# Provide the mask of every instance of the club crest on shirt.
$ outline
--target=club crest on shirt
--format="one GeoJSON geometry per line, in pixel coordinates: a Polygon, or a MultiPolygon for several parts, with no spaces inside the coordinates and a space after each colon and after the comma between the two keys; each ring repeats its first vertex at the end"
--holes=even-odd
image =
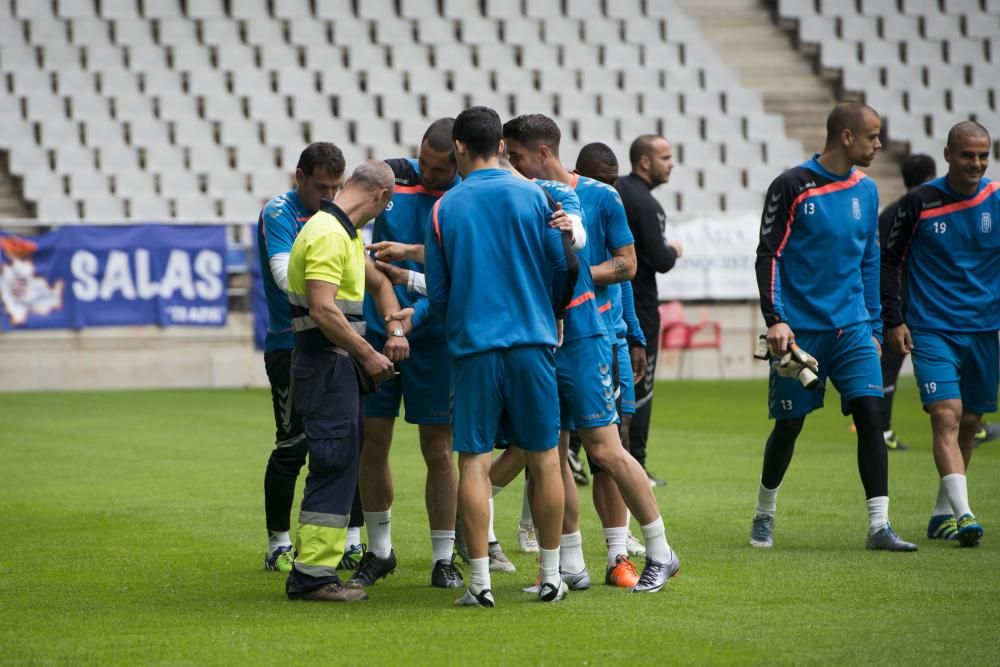
{"type": "Polygon", "coordinates": [[[853,216],[856,220],[860,220],[862,216],[861,211],[860,203],[858,198],[852,198],[852,210],[853,216]]]}
{"type": "Polygon", "coordinates": [[[983,212],[981,217],[980,226],[982,233],[990,233],[992,229],[992,223],[991,216],[990,212],[983,212]]]}

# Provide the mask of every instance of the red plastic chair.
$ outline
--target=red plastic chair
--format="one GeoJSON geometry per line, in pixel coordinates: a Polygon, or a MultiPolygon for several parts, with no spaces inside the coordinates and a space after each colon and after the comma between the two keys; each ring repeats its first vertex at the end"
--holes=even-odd
{"type": "Polygon", "coordinates": [[[678,379],[683,376],[686,357],[685,353],[689,350],[716,350],[720,378],[725,376],[721,348],[722,341],[721,326],[717,321],[703,320],[693,325],[686,321],[683,306],[678,300],[666,303],[660,304],[659,309],[661,321],[660,332],[660,350],[679,350],[678,371],[678,379]]]}

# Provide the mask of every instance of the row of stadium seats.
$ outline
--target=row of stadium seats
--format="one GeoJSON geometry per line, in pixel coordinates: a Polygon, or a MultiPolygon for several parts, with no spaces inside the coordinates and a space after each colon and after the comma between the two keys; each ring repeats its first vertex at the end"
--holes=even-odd
{"type": "Polygon", "coordinates": [[[283,19],[308,18],[312,17],[334,19],[349,13],[364,19],[378,20],[397,15],[413,19],[441,13],[448,16],[467,18],[483,15],[493,18],[520,16],[531,18],[544,18],[558,13],[570,17],[585,18],[602,15],[614,18],[630,18],[638,16],[664,17],[676,9],[675,0],[485,0],[481,3],[467,0],[270,0],[240,0],[229,2],[222,0],[188,0],[185,4],[155,0],[97,0],[54,0],[14,0],[13,5],[4,5],[0,10],[0,16],[13,16],[17,18],[46,18],[55,16],[72,19],[89,18],[95,15],[105,18],[135,18],[168,19],[185,17],[195,19],[225,18],[250,19],[273,17],[283,19]]]}
{"type": "Polygon", "coordinates": [[[571,165],[582,144],[601,140],[613,147],[625,171],[629,142],[640,133],[663,133],[673,141],[678,163],[671,188],[658,190],[668,211],[741,210],[747,203],[756,208],[764,188],[754,167],[765,164],[770,172],[802,159],[802,145],[786,138],[782,116],[765,113],[760,94],[742,87],[737,71],[724,65],[693,21],[671,1],[461,2],[234,2],[122,1],[32,2],[0,0],[0,38],[0,118],[11,131],[1,139],[12,172],[22,178],[25,197],[47,211],[76,209],[89,218],[124,209],[128,216],[159,209],[184,218],[193,207],[179,203],[186,192],[224,217],[253,215],[233,208],[248,200],[262,200],[287,187],[301,148],[308,141],[331,140],[342,146],[350,165],[366,157],[411,155],[429,121],[476,103],[492,106],[504,117],[537,111],[554,117],[564,132],[562,157],[571,165]],[[41,204],[55,182],[70,205],[41,204]]]}
{"type": "MultiPolygon", "coordinates": [[[[996,133],[1000,123],[1000,0],[862,0],[855,2],[793,2],[782,0],[777,4],[780,18],[794,20],[800,42],[817,45],[821,65],[827,69],[841,71],[844,90],[861,94],[882,115],[889,140],[908,143],[911,151],[928,153],[941,161],[941,148],[950,126],[972,117],[996,133]]],[[[1000,158],[1000,140],[995,150],[1000,158]]]]}

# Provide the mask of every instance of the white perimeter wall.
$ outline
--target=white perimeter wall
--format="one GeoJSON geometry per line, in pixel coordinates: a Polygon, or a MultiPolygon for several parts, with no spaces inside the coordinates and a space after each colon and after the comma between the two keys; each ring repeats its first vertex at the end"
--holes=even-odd
{"type": "MultiPolygon", "coordinates": [[[[261,352],[254,350],[251,341],[251,318],[247,313],[230,314],[228,326],[221,328],[169,328],[147,327],[99,328],[80,331],[35,331],[0,334],[0,391],[40,391],[86,389],[266,387],[267,383],[261,352]]],[[[709,350],[689,351],[665,350],[661,352],[657,375],[661,379],[676,379],[682,369],[684,378],[718,379],[720,358],[723,378],[767,377],[767,365],[751,358],[757,334],[764,332],[756,304],[738,304],[686,305],[685,310],[687,321],[715,320],[721,323],[723,330],[721,351],[709,350]]],[[[903,373],[910,373],[908,361],[903,373]]]]}

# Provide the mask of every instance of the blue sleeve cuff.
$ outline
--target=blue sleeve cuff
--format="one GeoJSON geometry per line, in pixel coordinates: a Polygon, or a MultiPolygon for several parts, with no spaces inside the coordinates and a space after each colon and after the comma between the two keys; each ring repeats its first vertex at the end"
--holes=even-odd
{"type": "Polygon", "coordinates": [[[414,312],[411,321],[414,329],[417,329],[421,325],[426,322],[431,315],[430,305],[428,299],[424,298],[420,298],[413,304],[414,312]]]}

